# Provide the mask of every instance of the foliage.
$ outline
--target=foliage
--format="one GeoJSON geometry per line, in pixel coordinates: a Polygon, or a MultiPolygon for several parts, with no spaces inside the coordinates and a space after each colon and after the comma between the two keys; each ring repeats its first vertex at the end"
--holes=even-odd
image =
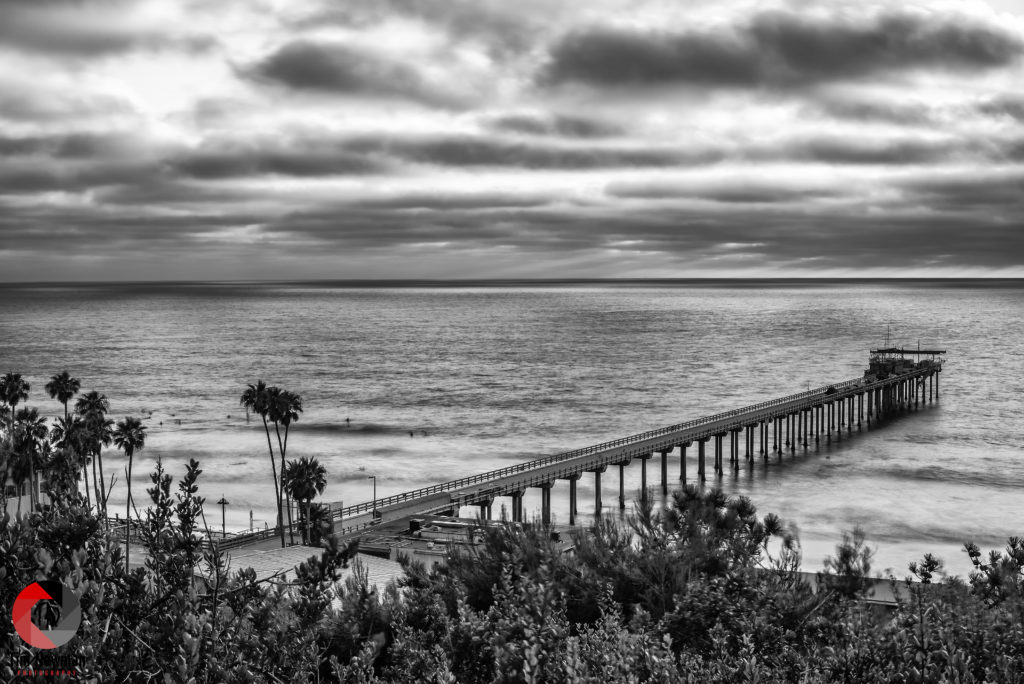
{"type": "MultiPolygon", "coordinates": [[[[470,531],[468,543],[452,547],[446,563],[429,568],[407,560],[402,581],[376,588],[359,562],[339,588],[339,577],[358,547],[327,536],[324,547],[286,577],[258,578],[252,569],[231,569],[226,558],[208,543],[199,490],[200,464],[191,460],[176,487],[160,461],[150,477],[149,505],[137,519],[146,557],[128,567],[121,543],[79,492],[83,453],[90,450],[87,417],[102,408],[102,395],[80,396],[75,415],[59,419],[51,431],[27,409],[9,411],[0,457],[4,469],[44,463],[53,501],[0,521],[0,679],[13,680],[15,670],[37,663],[39,656],[14,633],[10,612],[14,596],[32,580],[59,580],[81,596],[82,626],[60,653],[78,668],[80,681],[100,682],[776,682],[1024,682],[1024,539],[1011,538],[1006,549],[983,555],[974,543],[964,546],[976,569],[966,582],[942,576],[943,561],[929,554],[908,565],[911,577],[891,580],[896,606],[881,609],[866,602],[873,553],[860,529],[844,535],[813,587],[799,571],[798,541],[776,515],[759,516],[750,500],[692,486],[675,493],[663,508],[639,504],[627,528],[605,519],[560,543],[544,525],[501,523],[470,531]]],[[[314,459],[287,462],[275,484],[306,504],[306,519],[316,518],[310,503],[321,479],[314,459]]],[[[302,408],[295,397],[273,407],[258,404],[264,410],[272,465],[286,448],[288,426],[302,408]],[[274,454],[268,424],[286,427],[274,454]]],[[[130,455],[145,442],[128,419],[118,426],[116,443],[130,455]]],[[[13,409],[23,399],[17,377],[3,406],[13,409]]]]}

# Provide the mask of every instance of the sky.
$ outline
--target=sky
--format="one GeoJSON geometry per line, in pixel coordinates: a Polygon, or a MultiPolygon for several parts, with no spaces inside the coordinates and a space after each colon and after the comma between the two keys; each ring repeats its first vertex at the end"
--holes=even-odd
{"type": "Polygon", "coordinates": [[[515,0],[2,0],[0,9],[0,281],[504,278],[901,277],[1024,276],[1024,2],[1013,0],[871,2],[863,0],[515,0]]]}

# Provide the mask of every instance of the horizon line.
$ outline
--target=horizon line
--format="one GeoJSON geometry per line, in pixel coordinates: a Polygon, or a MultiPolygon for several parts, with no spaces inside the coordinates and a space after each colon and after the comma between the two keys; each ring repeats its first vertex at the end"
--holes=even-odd
{"type": "Polygon", "coordinates": [[[225,285],[263,284],[278,285],[296,285],[301,284],[355,286],[479,285],[536,284],[556,285],[593,284],[690,284],[713,283],[806,283],[814,282],[829,283],[944,283],[969,282],[992,283],[1024,283],[1024,277],[994,276],[783,276],[751,277],[718,277],[640,278],[636,277],[526,278],[407,278],[347,279],[325,278],[301,279],[202,279],[134,280],[0,281],[0,287],[33,287],[86,285],[125,286],[225,285]]]}

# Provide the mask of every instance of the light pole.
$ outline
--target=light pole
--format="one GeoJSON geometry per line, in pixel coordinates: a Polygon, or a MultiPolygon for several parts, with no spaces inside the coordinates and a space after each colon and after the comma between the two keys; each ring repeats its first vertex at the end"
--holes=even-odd
{"type": "Polygon", "coordinates": [[[375,521],[377,517],[376,501],[377,499],[376,490],[376,475],[372,475],[367,478],[373,480],[373,512],[372,516],[375,521]]]}
{"type": "Polygon", "coordinates": [[[221,505],[222,509],[222,538],[226,538],[226,530],[225,517],[226,505],[230,504],[222,494],[222,498],[216,504],[221,505]]]}

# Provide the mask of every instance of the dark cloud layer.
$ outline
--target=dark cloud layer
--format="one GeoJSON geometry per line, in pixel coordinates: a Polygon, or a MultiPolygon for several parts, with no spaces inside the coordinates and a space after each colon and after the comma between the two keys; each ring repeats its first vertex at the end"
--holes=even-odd
{"type": "Polygon", "coordinates": [[[702,85],[750,86],[763,84],[785,86],[862,77],[915,68],[982,69],[1007,65],[1020,57],[1024,48],[1019,37],[1003,28],[948,16],[890,11],[865,20],[845,21],[837,14],[826,20],[807,18],[791,12],[764,12],[744,25],[715,32],[675,31],[647,31],[604,27],[573,31],[553,46],[545,80],[555,83],[574,81],[599,85],[651,85],[675,82],[702,85]]]}
{"type": "Polygon", "coordinates": [[[346,146],[350,150],[366,154],[380,155],[417,163],[459,167],[517,167],[527,169],[590,169],[624,167],[668,167],[711,163],[721,158],[721,153],[713,151],[698,151],[688,152],[664,146],[627,146],[567,145],[535,143],[471,135],[443,135],[436,136],[368,137],[351,139],[346,146]]]}
{"type": "Polygon", "coordinates": [[[341,95],[352,95],[400,97],[435,105],[449,105],[455,103],[453,98],[426,83],[418,71],[412,66],[360,51],[344,44],[301,40],[284,45],[255,65],[241,72],[257,80],[282,85],[292,89],[341,95]]]}
{"type": "Polygon", "coordinates": [[[625,132],[621,127],[597,119],[580,116],[524,114],[507,114],[493,117],[486,121],[487,125],[496,130],[544,136],[561,136],[573,138],[598,138],[616,136],[625,132]]]}
{"type": "Polygon", "coordinates": [[[772,0],[767,4],[807,10],[744,12],[740,2],[673,4],[654,0],[551,3],[545,0],[387,0],[351,4],[320,0],[298,6],[194,0],[168,5],[156,0],[0,0],[0,53],[12,65],[0,75],[0,278],[129,277],[114,265],[135,264],[133,277],[284,277],[375,277],[546,276],[555,270],[578,277],[621,275],[835,273],[878,268],[905,274],[1024,267],[1024,103],[1018,83],[1024,71],[1024,24],[964,3],[962,16],[927,0],[877,10],[853,0],[772,0]],[[201,36],[216,26],[216,43],[201,36]]]}
{"type": "Polygon", "coordinates": [[[201,152],[185,154],[170,161],[167,165],[176,173],[196,179],[220,179],[259,176],[267,174],[301,177],[326,177],[338,175],[362,175],[382,172],[387,167],[364,156],[335,151],[268,150],[252,149],[228,152],[201,152]]]}

